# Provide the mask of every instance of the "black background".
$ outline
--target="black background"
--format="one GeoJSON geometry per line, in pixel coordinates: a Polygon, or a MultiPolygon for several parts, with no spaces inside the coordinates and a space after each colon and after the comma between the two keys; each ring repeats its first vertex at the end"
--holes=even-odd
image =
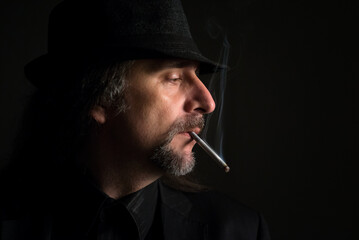
{"type": "MultiPolygon", "coordinates": [[[[228,73],[223,109],[224,125],[224,156],[231,168],[231,172],[226,174],[207,158],[200,149],[196,149],[200,160],[196,172],[202,181],[262,212],[268,222],[273,239],[358,239],[358,166],[358,92],[359,88],[358,29],[358,3],[354,1],[274,1],[255,0],[229,1],[201,0],[194,1],[184,0],[183,4],[195,39],[203,53],[214,60],[218,59],[225,35],[230,43],[229,62],[231,69],[228,73]]],[[[32,59],[46,52],[47,20],[49,12],[59,1],[39,0],[2,0],[0,7],[0,98],[1,119],[0,126],[1,166],[6,163],[21,119],[22,110],[28,95],[34,90],[23,76],[23,66],[32,59]]],[[[208,141],[215,145],[216,115],[211,119],[208,141]]],[[[216,90],[217,99],[220,93],[216,90]]]]}

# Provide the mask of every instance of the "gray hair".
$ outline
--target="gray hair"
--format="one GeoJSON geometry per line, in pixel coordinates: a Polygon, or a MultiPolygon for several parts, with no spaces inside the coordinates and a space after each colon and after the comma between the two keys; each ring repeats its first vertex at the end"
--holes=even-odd
{"type": "Polygon", "coordinates": [[[84,142],[89,135],[92,128],[99,126],[90,115],[90,111],[97,105],[114,110],[117,114],[126,110],[127,106],[123,97],[128,81],[127,77],[130,70],[135,61],[131,60],[132,61],[127,61],[107,63],[102,63],[94,65],[87,70],[82,79],[78,90],[74,89],[74,98],[71,106],[68,106],[72,109],[67,112],[68,119],[62,123],[66,126],[62,134],[64,141],[68,143],[64,151],[68,150],[76,151],[84,142]]]}
{"type": "Polygon", "coordinates": [[[98,67],[90,70],[83,80],[82,85],[82,89],[83,97],[88,98],[94,97],[91,99],[89,103],[87,98],[87,106],[89,110],[96,105],[107,107],[113,107],[115,111],[119,113],[125,111],[127,107],[125,103],[123,98],[123,94],[125,90],[128,83],[127,76],[135,60],[130,60],[132,61],[116,62],[111,64],[98,67]]]}

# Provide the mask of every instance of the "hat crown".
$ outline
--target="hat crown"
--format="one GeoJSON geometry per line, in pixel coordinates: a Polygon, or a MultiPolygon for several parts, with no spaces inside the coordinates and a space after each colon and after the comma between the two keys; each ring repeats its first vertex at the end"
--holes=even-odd
{"type": "Polygon", "coordinates": [[[110,0],[111,3],[107,4],[106,12],[109,17],[109,22],[117,36],[125,36],[129,34],[137,35],[150,34],[172,34],[190,37],[191,36],[186,18],[180,1],[176,0],[166,0],[138,1],[118,1],[110,0]]]}
{"type": "Polygon", "coordinates": [[[191,43],[193,50],[198,51],[192,39],[187,20],[180,1],[178,0],[153,0],[149,1],[131,0],[65,0],[56,7],[52,12],[50,16],[49,27],[49,38],[48,49],[49,53],[66,54],[70,51],[73,55],[76,51],[80,54],[88,53],[92,51],[98,52],[100,48],[129,47],[147,48],[150,41],[152,45],[158,43],[165,44],[160,39],[164,37],[183,39],[191,43]]]}
{"type": "Polygon", "coordinates": [[[50,15],[49,21],[48,44],[48,53],[32,61],[25,66],[25,74],[32,83],[41,88],[47,88],[53,86],[56,81],[72,81],[69,77],[80,79],[86,71],[94,65],[117,61],[151,58],[179,58],[188,59],[200,62],[202,73],[217,71],[218,65],[205,57],[201,54],[192,38],[184,11],[180,0],[65,0],[54,8],[50,15]],[[47,81],[48,78],[53,78],[53,72],[57,73],[54,81],[47,81]]]}

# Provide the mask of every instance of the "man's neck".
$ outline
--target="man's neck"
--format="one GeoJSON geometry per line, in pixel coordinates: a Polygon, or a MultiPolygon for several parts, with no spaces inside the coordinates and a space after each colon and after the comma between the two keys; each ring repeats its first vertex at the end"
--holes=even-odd
{"type": "Polygon", "coordinates": [[[139,190],[145,187],[155,181],[162,176],[163,172],[155,166],[147,158],[136,153],[130,153],[114,147],[112,147],[104,141],[97,141],[87,145],[87,146],[82,152],[79,157],[86,163],[87,171],[86,171],[94,183],[105,193],[112,198],[117,199],[139,190]]]}
{"type": "Polygon", "coordinates": [[[159,173],[156,174],[152,172],[146,171],[138,166],[134,166],[131,162],[131,160],[127,161],[128,160],[121,159],[121,163],[111,164],[105,164],[101,159],[97,159],[92,166],[89,170],[92,177],[99,188],[111,198],[118,199],[129,194],[137,191],[145,187],[158,179],[162,175],[159,173]]]}

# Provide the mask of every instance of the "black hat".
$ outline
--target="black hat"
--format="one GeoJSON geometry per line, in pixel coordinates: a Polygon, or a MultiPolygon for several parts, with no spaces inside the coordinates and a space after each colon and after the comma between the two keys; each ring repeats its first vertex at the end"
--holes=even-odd
{"type": "Polygon", "coordinates": [[[166,58],[170,57],[194,60],[201,63],[201,72],[212,72],[224,67],[206,58],[201,54],[192,38],[186,18],[180,0],[65,0],[54,8],[50,15],[49,22],[48,45],[48,53],[34,60],[25,66],[25,74],[32,83],[41,88],[52,84],[51,75],[57,75],[78,74],[91,64],[103,61],[116,61],[151,58],[166,58]]]}

